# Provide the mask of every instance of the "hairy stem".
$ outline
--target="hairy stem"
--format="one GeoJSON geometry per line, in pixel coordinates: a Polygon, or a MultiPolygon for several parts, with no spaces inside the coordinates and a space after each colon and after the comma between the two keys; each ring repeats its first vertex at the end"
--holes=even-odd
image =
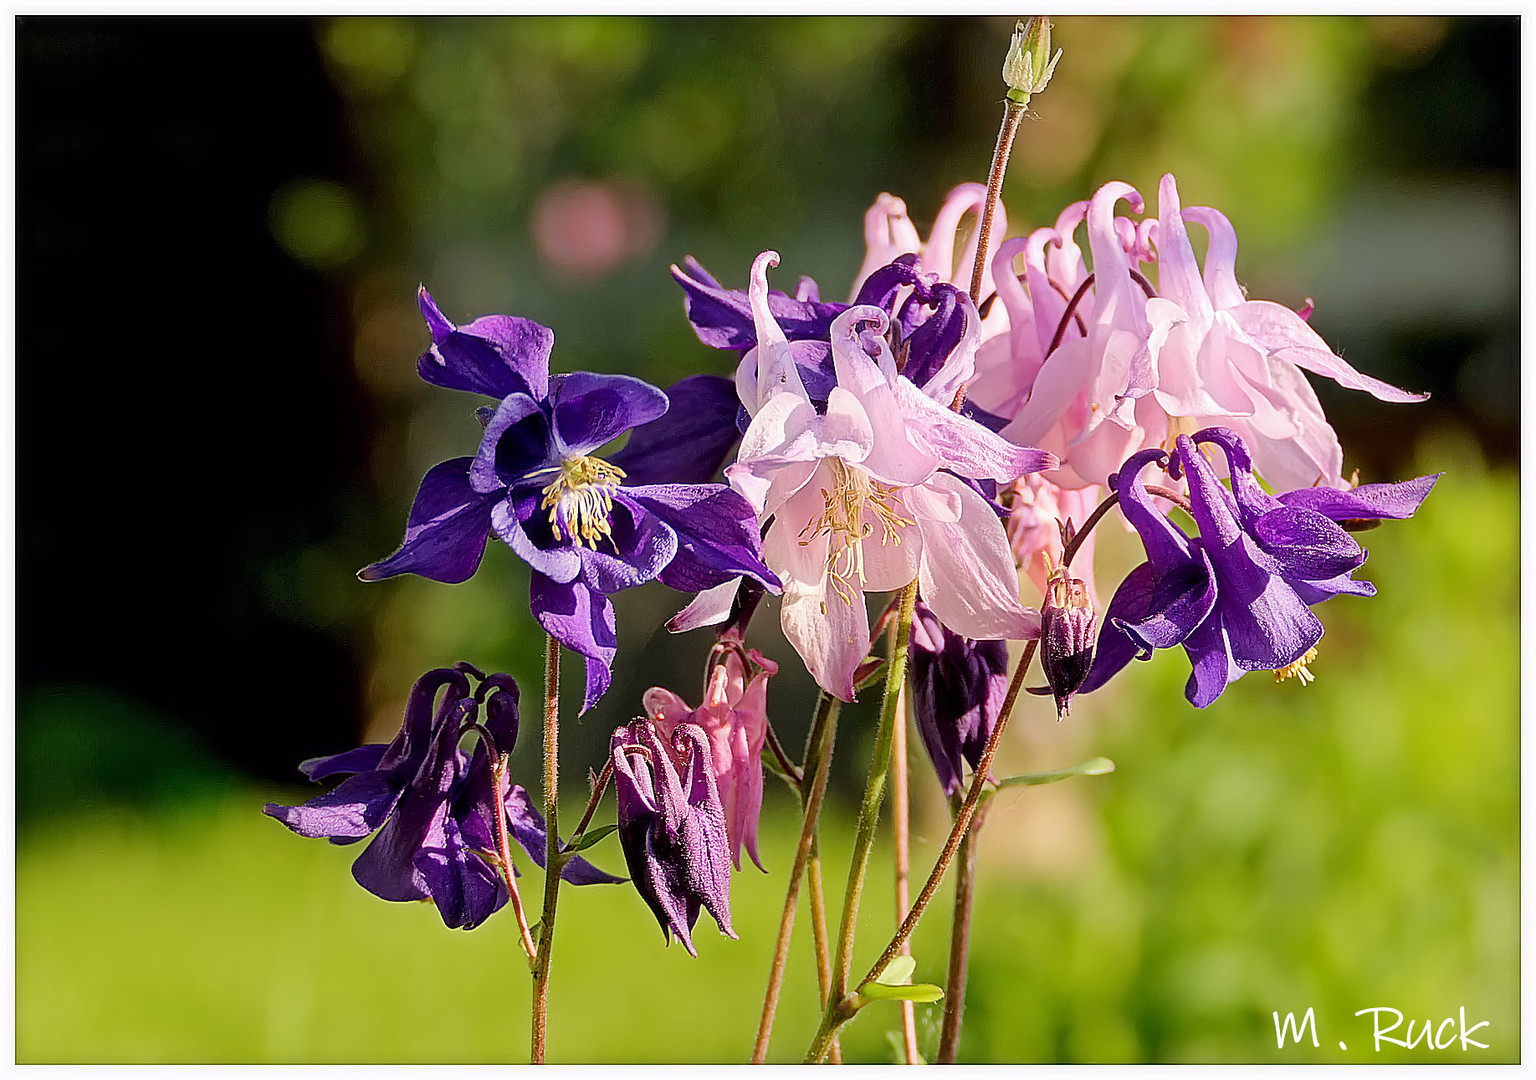
{"type": "MultiPolygon", "coordinates": [[[[907,716],[905,705],[905,687],[903,683],[897,707],[898,718],[893,739],[893,768],[892,787],[893,809],[893,838],[895,850],[895,913],[899,917],[907,910],[909,902],[910,841],[909,824],[910,811],[908,783],[907,716]]],[[[906,1063],[915,1064],[919,1058],[916,1035],[915,1006],[911,1001],[900,1001],[904,1055],[906,1063]]],[[[910,955],[910,946],[903,946],[902,955],[910,955]]]]}
{"type": "Polygon", "coordinates": [[[545,1063],[549,980],[558,893],[563,865],[558,836],[558,735],[559,643],[551,636],[546,641],[546,668],[544,692],[545,710],[543,732],[545,815],[547,833],[544,900],[537,956],[534,965],[534,986],[532,1020],[531,1064],[545,1063]]]}
{"type": "MultiPolygon", "coordinates": [[[[831,973],[830,936],[829,938],[822,870],[817,834],[813,831],[811,849],[806,868],[806,886],[811,904],[813,946],[817,967],[818,988],[820,1005],[825,1009],[830,991],[831,973]]],[[[840,1048],[834,1038],[829,1053],[829,1063],[841,1064],[840,1048]]]]}
{"type": "Polygon", "coordinates": [[[977,252],[973,267],[969,292],[973,303],[980,303],[980,294],[993,222],[1008,160],[1024,107],[1010,100],[1005,103],[1005,114],[1001,124],[990,170],[986,200],[979,228],[977,252]]]}
{"type": "Polygon", "coordinates": [[[799,841],[790,875],[761,1017],[751,1061],[758,1065],[765,1062],[775,1013],[784,976],[801,880],[805,874],[816,831],[817,822],[829,774],[829,767],[840,703],[837,699],[822,691],[808,743],[805,767],[812,772],[810,786],[804,797],[804,811],[799,841]]]}
{"type": "Polygon", "coordinates": [[[852,960],[852,952],[862,891],[883,798],[889,767],[901,687],[904,680],[917,587],[915,578],[901,593],[899,613],[893,630],[880,719],[873,756],[860,809],[847,883],[834,965],[830,1003],[834,1006],[848,994],[852,960]]]}
{"type": "MultiPolygon", "coordinates": [[[[498,755],[494,758],[493,783],[497,801],[497,812],[495,816],[495,836],[503,880],[509,891],[509,901],[519,928],[521,945],[530,962],[534,960],[536,951],[518,888],[511,859],[509,833],[507,826],[505,800],[509,781],[506,755],[498,755]]],[[[495,754],[494,743],[487,743],[487,752],[495,754]]]]}
{"type": "Polygon", "coordinates": [[[1038,645],[1038,641],[1029,641],[1015,671],[996,724],[973,776],[969,789],[941,853],[917,898],[897,932],[870,970],[865,980],[872,979],[886,967],[907,941],[936,893],[964,835],[971,825],[979,804],[992,763],[1038,645]]]}
{"type": "Polygon", "coordinates": [[[593,784],[588,804],[576,828],[569,839],[561,848],[562,856],[569,857],[577,849],[611,779],[613,770],[612,759],[608,758],[593,784]]]}
{"type": "MultiPolygon", "coordinates": [[[[971,827],[964,835],[958,851],[957,878],[948,967],[945,989],[945,1004],[937,1063],[952,1064],[957,1062],[968,970],[968,960],[976,875],[979,835],[985,821],[986,811],[983,807],[977,810],[971,827]]],[[[957,800],[955,810],[960,809],[957,800]]]]}
{"type": "MultiPolygon", "coordinates": [[[[994,219],[1008,160],[1024,107],[1008,99],[1005,103],[1005,114],[1001,124],[993,155],[985,201],[978,229],[976,256],[973,264],[969,295],[974,304],[980,305],[982,282],[988,257],[994,219]]],[[[961,385],[950,407],[958,412],[965,401],[966,386],[961,385]]]]}

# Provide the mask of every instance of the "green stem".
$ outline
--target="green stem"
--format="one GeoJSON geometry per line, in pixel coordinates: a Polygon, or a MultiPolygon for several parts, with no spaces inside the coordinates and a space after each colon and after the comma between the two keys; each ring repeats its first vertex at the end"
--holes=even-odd
{"type": "MultiPolygon", "coordinates": [[[[898,930],[860,984],[871,980],[881,973],[907,942],[937,891],[961,841],[971,825],[980,802],[992,763],[1038,645],[1038,641],[1029,641],[1015,671],[996,724],[973,776],[970,787],[944,847],[917,899],[898,930]]],[[[829,1003],[820,1027],[804,1060],[806,1064],[821,1063],[836,1033],[855,1013],[853,994],[845,994],[829,1003]]]]}
{"type": "MultiPolygon", "coordinates": [[[[957,1060],[968,971],[968,957],[974,900],[979,835],[984,823],[986,811],[983,806],[977,810],[971,827],[964,835],[958,851],[957,877],[948,968],[945,990],[945,1004],[937,1063],[954,1064],[957,1060]]],[[[957,813],[960,807],[957,799],[954,808],[957,813]]]]}
{"type": "MultiPolygon", "coordinates": [[[[853,945],[861,896],[882,803],[891,757],[901,686],[905,678],[906,662],[918,582],[914,579],[901,593],[897,620],[892,633],[881,714],[874,752],[860,809],[847,884],[827,1010],[827,1018],[849,1013],[849,984],[853,945]]],[[[820,1061],[827,1048],[823,1045],[814,1061],[820,1061]]],[[[827,1043],[836,1033],[835,1028],[827,1033],[827,1043]]]]}
{"type": "Polygon", "coordinates": [[[808,742],[805,767],[813,772],[809,788],[804,790],[804,809],[801,831],[789,880],[762,1013],[753,1052],[752,1063],[765,1063],[775,1013],[787,963],[788,952],[801,880],[805,876],[826,786],[840,703],[837,699],[822,691],[808,742]]]}
{"type": "Polygon", "coordinates": [[[531,1064],[545,1064],[549,978],[558,893],[564,859],[559,849],[558,808],[558,734],[559,644],[552,636],[546,639],[546,668],[544,692],[545,713],[543,734],[545,814],[547,832],[544,901],[537,955],[533,970],[534,986],[532,1019],[531,1064]]]}

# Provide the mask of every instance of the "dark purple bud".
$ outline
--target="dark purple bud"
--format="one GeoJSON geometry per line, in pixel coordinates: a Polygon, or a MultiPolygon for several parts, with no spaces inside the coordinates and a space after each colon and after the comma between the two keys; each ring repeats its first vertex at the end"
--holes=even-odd
{"type": "Polygon", "coordinates": [[[707,736],[696,724],[678,724],[669,746],[649,720],[641,719],[615,730],[611,742],[620,841],[635,887],[658,920],[668,944],[674,933],[691,955],[697,955],[690,935],[702,908],[709,911],[724,935],[734,938],[729,909],[731,857],[724,812],[711,769],[707,736]]]}
{"type": "Polygon", "coordinates": [[[1060,569],[1053,574],[1047,585],[1042,613],[1041,649],[1042,665],[1050,690],[1056,701],[1059,720],[1070,712],[1070,701],[1086,679],[1093,662],[1098,619],[1083,580],[1069,577],[1066,569],[1060,569]]]}
{"type": "Polygon", "coordinates": [[[970,640],[947,629],[920,599],[915,606],[908,660],[913,707],[919,733],[947,796],[961,791],[963,763],[977,767],[997,719],[1008,686],[1006,641],[970,640]]]}

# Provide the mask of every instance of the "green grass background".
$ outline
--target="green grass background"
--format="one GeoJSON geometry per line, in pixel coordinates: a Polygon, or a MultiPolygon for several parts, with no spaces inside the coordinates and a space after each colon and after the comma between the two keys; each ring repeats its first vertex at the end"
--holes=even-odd
{"type": "MultiPolygon", "coordinates": [[[[1059,767],[1101,752],[1118,762],[1116,773],[999,796],[985,833],[962,1061],[1518,1061],[1519,882],[1518,478],[1485,471],[1475,450],[1447,435],[1420,451],[1421,468],[1448,471],[1418,518],[1364,534],[1378,598],[1334,600],[1319,610],[1328,629],[1310,687],[1250,675],[1203,713],[1182,701],[1183,656],[1163,653],[1080,705],[1060,728],[1030,699],[1009,738],[1003,769],[1059,767]],[[1353,1012],[1387,1004],[1420,1021],[1467,1013],[1489,1050],[1371,1050],[1368,1023],[1353,1012]],[[1276,1049],[1271,1013],[1315,1007],[1323,1046],[1276,1049]]],[[[16,1038],[20,1062],[486,1062],[527,1060],[529,983],[507,915],[471,933],[445,931],[430,906],[386,904],[358,889],[348,873],[355,851],[297,838],[258,812],[265,800],[306,796],[240,782],[184,784],[168,773],[164,801],[136,808],[106,799],[22,821],[17,847],[16,1038]]],[[[734,1062],[749,1056],[797,822],[790,796],[770,788],[762,829],[767,876],[749,868],[733,880],[734,942],[700,921],[698,959],[663,945],[654,920],[628,885],[564,891],[549,1017],[551,1061],[734,1062]]],[[[771,1058],[798,1061],[815,1027],[814,986],[803,906],[771,1058]]],[[[893,927],[888,848],[877,848],[855,966],[867,964],[893,927]]],[[[845,1033],[849,1060],[890,1062],[897,1010],[872,1006],[845,1033]]],[[[926,763],[914,759],[916,866],[923,873],[944,833],[926,763]]],[[[947,888],[916,936],[917,979],[943,982],[947,888]]],[[[851,823],[846,791],[823,829],[834,920],[851,823]]],[[[933,1054],[939,1007],[918,1005],[923,1050],[933,1054]]],[[[839,753],[865,760],[868,732],[846,732],[839,753]]],[[[610,870],[623,864],[612,838],[591,853],[610,870]]],[[[1124,538],[1108,534],[1103,564],[1126,557],[1124,538]]]]}

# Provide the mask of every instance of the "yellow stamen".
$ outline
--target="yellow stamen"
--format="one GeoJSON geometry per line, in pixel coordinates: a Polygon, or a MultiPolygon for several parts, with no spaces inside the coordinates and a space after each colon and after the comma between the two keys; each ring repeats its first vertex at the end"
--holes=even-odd
{"type": "Polygon", "coordinates": [[[545,488],[541,508],[549,510],[549,522],[555,540],[571,539],[578,545],[586,544],[596,551],[599,540],[611,538],[612,491],[626,474],[622,469],[596,457],[582,456],[563,462],[554,480],[545,488]]]}
{"type": "Polygon", "coordinates": [[[863,541],[874,533],[874,524],[864,520],[866,513],[874,517],[881,527],[881,546],[902,543],[901,529],[915,524],[914,520],[904,516],[898,488],[874,480],[863,469],[848,465],[840,458],[828,458],[834,478],[833,490],[822,489],[824,508],[822,514],[800,531],[800,546],[807,546],[823,533],[828,535],[826,570],[833,589],[847,604],[858,602],[864,582],[863,541]]]}
{"type": "Polygon", "coordinates": [[[1315,681],[1315,677],[1310,671],[1307,665],[1316,660],[1319,651],[1314,647],[1309,649],[1298,660],[1289,665],[1275,671],[1275,683],[1279,683],[1293,677],[1298,678],[1303,686],[1315,681]]]}

